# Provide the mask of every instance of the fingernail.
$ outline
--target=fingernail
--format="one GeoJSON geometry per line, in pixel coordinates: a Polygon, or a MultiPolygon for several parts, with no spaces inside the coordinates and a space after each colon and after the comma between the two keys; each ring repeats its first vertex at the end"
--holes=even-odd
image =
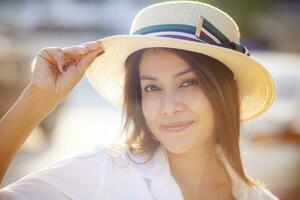
{"type": "Polygon", "coordinates": [[[101,52],[100,52],[95,55],[98,56],[99,56],[103,54],[104,52],[105,51],[101,52]]]}

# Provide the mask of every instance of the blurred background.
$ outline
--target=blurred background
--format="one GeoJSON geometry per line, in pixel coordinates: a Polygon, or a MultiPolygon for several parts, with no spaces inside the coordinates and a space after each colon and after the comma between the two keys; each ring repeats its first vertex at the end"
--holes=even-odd
{"type": "MultiPolygon", "coordinates": [[[[240,27],[242,39],[241,43],[248,47],[252,55],[265,65],[275,79],[277,90],[276,98],[273,106],[267,113],[250,122],[243,124],[241,143],[243,161],[247,171],[251,176],[264,182],[271,191],[281,199],[292,200],[300,199],[300,56],[300,0],[294,0],[202,0],[222,9],[234,18],[240,27]]],[[[15,0],[0,0],[0,117],[4,114],[16,100],[31,78],[31,62],[41,48],[48,46],[57,46],[61,47],[75,45],[112,35],[129,33],[131,22],[139,10],[148,5],[162,1],[152,0],[15,0]]],[[[94,91],[85,76],[68,97],[51,113],[42,122],[33,132],[13,161],[1,186],[6,185],[29,173],[46,166],[69,155],[79,152],[97,142],[106,141],[111,141],[116,134],[120,132],[121,120],[121,111],[110,105],[94,91]]]]}

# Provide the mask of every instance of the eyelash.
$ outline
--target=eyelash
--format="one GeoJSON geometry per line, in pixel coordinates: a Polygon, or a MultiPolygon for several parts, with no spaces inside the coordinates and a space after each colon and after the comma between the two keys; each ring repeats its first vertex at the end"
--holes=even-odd
{"type": "MultiPolygon", "coordinates": [[[[187,82],[192,82],[192,84],[188,84],[187,86],[183,86],[181,87],[185,87],[193,85],[197,85],[198,83],[198,81],[193,79],[188,79],[190,80],[186,80],[182,82],[182,85],[187,82]]],[[[152,86],[157,87],[154,85],[149,85],[145,87],[144,90],[146,92],[152,92],[157,90],[155,89],[156,90],[147,91],[147,88],[151,88],[152,86]]]]}

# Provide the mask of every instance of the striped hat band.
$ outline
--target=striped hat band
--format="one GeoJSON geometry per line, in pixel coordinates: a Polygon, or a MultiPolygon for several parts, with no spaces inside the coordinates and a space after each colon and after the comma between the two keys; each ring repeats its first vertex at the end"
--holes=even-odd
{"type": "Polygon", "coordinates": [[[201,16],[197,27],[191,25],[183,24],[164,24],[148,26],[138,30],[131,34],[134,35],[145,35],[163,37],[173,38],[192,41],[209,44],[234,50],[249,56],[251,55],[246,47],[234,42],[230,41],[226,36],[207,20],[202,16],[201,16]]]}

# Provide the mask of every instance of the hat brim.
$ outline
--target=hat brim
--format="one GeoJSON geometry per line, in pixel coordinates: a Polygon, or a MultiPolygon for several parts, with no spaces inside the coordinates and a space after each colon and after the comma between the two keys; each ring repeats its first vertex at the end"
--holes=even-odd
{"type": "Polygon", "coordinates": [[[105,99],[114,105],[122,108],[125,73],[125,62],[128,56],[134,52],[141,49],[153,47],[165,47],[186,50],[207,55],[220,61],[226,65],[234,74],[239,88],[240,104],[240,120],[243,122],[255,118],[269,109],[274,100],[275,92],[275,87],[274,82],[268,71],[257,61],[252,57],[233,50],[209,44],[202,43],[177,39],[159,37],[155,36],[131,35],[116,35],[101,39],[105,53],[95,59],[86,72],[88,79],[93,86],[99,93],[105,99]]]}

